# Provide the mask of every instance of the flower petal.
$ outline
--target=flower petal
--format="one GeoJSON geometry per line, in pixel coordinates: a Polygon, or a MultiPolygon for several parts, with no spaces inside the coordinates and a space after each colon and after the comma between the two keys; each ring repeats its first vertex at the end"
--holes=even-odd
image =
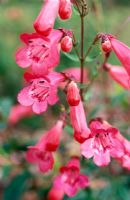
{"type": "Polygon", "coordinates": [[[17,51],[15,56],[16,58],[16,62],[20,67],[25,68],[29,67],[31,65],[31,61],[28,57],[27,53],[28,47],[23,47],[21,48],[17,51]]]}
{"type": "Polygon", "coordinates": [[[89,139],[88,139],[83,143],[81,145],[81,154],[85,157],[89,159],[90,158],[94,155],[94,151],[93,147],[94,149],[93,144],[93,139],[91,138],[89,139]]]}
{"type": "Polygon", "coordinates": [[[18,97],[17,98],[19,103],[23,105],[24,106],[29,106],[33,104],[33,100],[29,97],[29,92],[30,86],[24,88],[18,93],[18,97]]]}
{"type": "Polygon", "coordinates": [[[107,166],[110,162],[110,155],[109,150],[105,150],[104,152],[102,151],[99,152],[99,151],[94,154],[94,158],[93,159],[94,163],[98,166],[107,166]]]}
{"type": "Polygon", "coordinates": [[[45,158],[47,155],[47,159],[43,160],[39,159],[38,165],[39,167],[40,172],[44,172],[43,173],[47,172],[53,168],[54,163],[54,159],[52,153],[46,152],[44,153],[46,153],[45,158]]]}
{"type": "Polygon", "coordinates": [[[45,112],[47,109],[47,101],[43,101],[41,102],[35,101],[32,108],[35,113],[38,114],[45,112]]]}

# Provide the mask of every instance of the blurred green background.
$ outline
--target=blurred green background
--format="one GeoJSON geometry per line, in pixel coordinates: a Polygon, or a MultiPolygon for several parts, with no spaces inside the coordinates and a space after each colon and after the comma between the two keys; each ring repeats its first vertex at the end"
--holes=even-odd
{"type": "MultiPolygon", "coordinates": [[[[34,116],[29,119],[24,119],[14,127],[8,127],[7,121],[11,106],[15,104],[18,91],[22,88],[23,82],[23,77],[24,70],[17,66],[15,62],[14,56],[17,49],[21,44],[19,37],[21,33],[33,31],[33,22],[41,9],[42,1],[38,0],[0,0],[0,133],[1,131],[0,138],[1,142],[0,151],[0,199],[5,200],[42,200],[47,199],[46,195],[51,185],[52,172],[47,176],[36,173],[34,168],[26,163],[24,159],[24,153],[28,145],[34,143],[42,132],[50,126],[51,119],[56,120],[59,111],[57,106],[55,106],[49,110],[49,113],[42,116],[34,116]],[[48,117],[50,121],[48,122],[48,117]]],[[[122,88],[111,80],[106,73],[98,74],[98,78],[86,95],[86,103],[88,106],[88,119],[99,115],[103,116],[123,132],[127,138],[130,138],[129,133],[129,123],[130,115],[129,111],[130,101],[130,94],[122,89],[122,88]]],[[[85,22],[86,28],[85,43],[86,50],[97,32],[105,32],[113,34],[118,34],[118,38],[130,46],[130,0],[89,0],[89,14],[85,22]],[[127,22],[125,26],[123,26],[123,22],[127,22]]],[[[92,177],[92,188],[79,192],[77,196],[70,199],[77,200],[130,200],[130,174],[128,171],[121,169],[117,163],[113,163],[107,168],[98,169],[95,165],[86,161],[82,163],[83,165],[83,171],[92,177]]],[[[86,63],[90,76],[94,76],[97,75],[97,62],[101,63],[103,61],[99,44],[88,58],[88,62],[86,63]],[[95,57],[97,59],[91,59],[95,57]]],[[[80,21],[76,10],[74,9],[72,19],[66,22],[61,21],[57,19],[55,27],[63,27],[74,30],[77,40],[80,38],[80,21]]],[[[63,69],[76,66],[78,67],[79,63],[74,59],[73,50],[70,55],[61,54],[61,62],[57,69],[60,71],[63,69]]],[[[66,152],[65,155],[69,157],[71,154],[71,143],[69,143],[69,150],[61,144],[60,152],[56,156],[57,161],[54,171],[56,173],[62,161],[62,157],[60,153],[66,152]]],[[[119,63],[113,54],[109,61],[113,64],[119,64],[119,63]]],[[[67,130],[70,134],[66,140],[69,141],[71,136],[70,126],[67,130]]],[[[70,198],[65,197],[66,200],[70,198]]]]}

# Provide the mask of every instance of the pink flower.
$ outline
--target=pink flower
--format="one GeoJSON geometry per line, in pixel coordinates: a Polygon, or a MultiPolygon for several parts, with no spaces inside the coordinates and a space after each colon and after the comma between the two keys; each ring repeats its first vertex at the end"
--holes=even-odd
{"type": "Polygon", "coordinates": [[[53,105],[58,101],[57,90],[58,86],[60,82],[64,81],[64,76],[59,73],[55,72],[51,72],[47,75],[40,76],[34,75],[32,75],[28,73],[25,73],[25,78],[29,84],[29,85],[21,90],[18,95],[18,102],[24,106],[32,106],[32,110],[36,113],[39,114],[46,111],[47,109],[48,104],[53,105]]]}
{"type": "Polygon", "coordinates": [[[119,138],[122,143],[124,147],[124,154],[121,158],[117,159],[121,162],[122,167],[126,168],[126,169],[130,170],[130,141],[129,141],[122,136],[121,137],[121,134],[119,138]]]}
{"type": "Polygon", "coordinates": [[[53,154],[57,149],[59,145],[62,131],[63,127],[63,121],[59,120],[55,125],[54,127],[49,130],[49,131],[44,134],[38,143],[34,146],[29,146],[26,154],[26,158],[28,162],[38,165],[39,170],[44,173],[49,171],[49,170],[53,168],[54,161],[53,154]]]}
{"type": "Polygon", "coordinates": [[[82,143],[89,137],[90,131],[87,125],[86,118],[82,102],[80,101],[78,105],[76,106],[70,106],[70,116],[72,124],[74,131],[74,138],[80,143],[82,143]]]}
{"type": "Polygon", "coordinates": [[[34,27],[37,33],[38,33],[44,36],[48,36],[51,32],[54,26],[55,19],[58,13],[59,7],[59,2],[60,4],[59,0],[45,0],[45,2],[39,14],[34,23],[34,27]]]}
{"type": "Polygon", "coordinates": [[[72,13],[71,2],[70,0],[60,0],[59,13],[60,18],[63,20],[65,20],[71,18],[72,13]]]}
{"type": "Polygon", "coordinates": [[[48,200],[62,200],[64,196],[64,190],[61,183],[61,178],[62,177],[59,176],[55,177],[55,178],[53,182],[53,186],[49,192],[48,196],[48,200]]]}
{"type": "Polygon", "coordinates": [[[108,64],[107,63],[105,67],[109,70],[108,71],[109,73],[112,78],[113,79],[118,83],[124,88],[127,90],[129,90],[130,88],[130,77],[127,72],[123,67],[119,66],[115,66],[108,64]]]}
{"type": "Polygon", "coordinates": [[[54,185],[53,187],[56,187],[56,183],[58,182],[58,186],[60,186],[60,190],[63,191],[64,191],[64,193],[70,197],[73,197],[77,193],[79,189],[83,189],[89,186],[89,181],[87,176],[83,174],[80,174],[80,163],[78,158],[72,158],[65,167],[61,167],[60,171],[60,175],[55,178],[54,185]]]}
{"type": "Polygon", "coordinates": [[[126,70],[130,77],[130,48],[128,46],[114,38],[115,37],[110,36],[109,38],[112,46],[112,48],[114,52],[120,61],[123,66],[123,68],[124,66],[126,70]]]}
{"type": "Polygon", "coordinates": [[[119,158],[124,154],[124,150],[123,146],[121,142],[118,138],[118,134],[119,134],[118,130],[112,127],[111,125],[104,121],[100,119],[94,119],[90,124],[91,135],[90,136],[81,146],[81,151],[82,155],[89,159],[89,158],[93,157],[93,159],[94,163],[98,166],[105,166],[109,164],[110,162],[110,157],[119,158]]]}
{"type": "Polygon", "coordinates": [[[53,30],[49,36],[48,37],[44,37],[36,33],[28,34],[22,34],[20,38],[25,45],[18,50],[16,54],[16,62],[20,67],[25,68],[32,66],[33,71],[37,73],[44,73],[44,74],[48,73],[48,69],[50,69],[58,65],[59,64],[60,56],[60,46],[58,46],[60,40],[61,40],[63,33],[62,31],[58,30],[53,30]]]}
{"type": "Polygon", "coordinates": [[[12,125],[13,125],[19,122],[22,118],[32,116],[33,114],[31,107],[26,107],[22,105],[17,104],[17,105],[12,106],[12,107],[9,114],[8,119],[8,123],[12,125]]]}
{"type": "Polygon", "coordinates": [[[71,81],[68,86],[67,89],[67,100],[70,106],[77,106],[79,103],[81,99],[80,97],[79,90],[76,83],[73,81],[71,81]]]}
{"type": "Polygon", "coordinates": [[[67,36],[63,37],[63,39],[61,41],[61,47],[62,51],[66,52],[70,52],[71,51],[73,46],[72,39],[71,37],[67,36]]]}

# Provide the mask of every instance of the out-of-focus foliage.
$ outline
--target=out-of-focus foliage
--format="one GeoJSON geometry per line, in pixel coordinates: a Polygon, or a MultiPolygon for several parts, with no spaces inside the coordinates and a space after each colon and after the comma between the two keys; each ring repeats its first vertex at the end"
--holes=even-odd
{"type": "MultiPolygon", "coordinates": [[[[46,195],[51,185],[52,172],[46,176],[38,173],[35,168],[26,162],[24,153],[28,145],[35,143],[43,132],[50,127],[56,119],[60,109],[58,104],[48,111],[48,115],[38,116],[34,116],[28,119],[23,119],[18,124],[13,127],[9,127],[7,123],[8,114],[12,105],[16,103],[16,97],[18,92],[24,83],[22,77],[24,71],[15,64],[14,55],[17,48],[20,44],[19,35],[24,32],[33,32],[32,24],[38,13],[43,2],[39,0],[0,0],[0,142],[0,199],[7,200],[42,200],[46,199],[46,195]]],[[[97,73],[101,63],[102,59],[100,46],[97,43],[96,47],[86,59],[86,68],[88,68],[90,78],[96,77],[96,79],[92,86],[88,91],[85,96],[88,115],[88,119],[98,116],[102,116],[109,121],[120,130],[130,140],[130,133],[129,126],[130,114],[129,110],[130,104],[130,93],[125,91],[110,79],[106,73],[99,73],[97,78],[97,73]]],[[[90,5],[90,12],[85,23],[86,27],[85,46],[86,50],[97,32],[106,32],[119,35],[119,38],[130,46],[130,21],[128,20],[130,13],[130,0],[102,0],[102,5],[100,0],[89,1],[90,5]],[[128,22],[124,28],[121,26],[126,19],[128,22]]],[[[74,200],[130,200],[130,172],[126,171],[119,167],[118,163],[112,163],[108,168],[98,168],[93,164],[83,160],[82,162],[83,168],[83,172],[89,175],[91,180],[91,188],[84,191],[79,192],[77,196],[70,199],[74,200]]],[[[61,163],[65,163],[65,159],[73,154],[78,149],[77,144],[70,140],[72,133],[72,127],[66,127],[62,143],[59,151],[56,155],[56,162],[54,172],[57,173],[61,163]],[[64,143],[67,143],[67,147],[64,147],[64,143]]],[[[80,31],[79,27],[80,21],[75,10],[71,20],[63,22],[58,19],[55,27],[63,27],[73,29],[77,40],[80,36],[80,31]]],[[[60,71],[66,68],[73,67],[80,67],[75,57],[73,50],[69,55],[61,53],[61,62],[57,69],[60,71]]],[[[113,54],[110,60],[112,64],[120,64],[113,54]]],[[[66,200],[71,198],[65,197],[66,200]]],[[[63,101],[66,98],[62,97],[63,101]]]]}

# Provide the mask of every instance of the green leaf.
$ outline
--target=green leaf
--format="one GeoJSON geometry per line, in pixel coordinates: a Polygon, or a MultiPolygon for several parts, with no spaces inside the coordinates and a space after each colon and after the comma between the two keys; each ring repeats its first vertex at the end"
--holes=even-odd
{"type": "Polygon", "coordinates": [[[65,56],[71,60],[75,62],[79,62],[79,60],[76,54],[68,53],[64,53],[65,56]]]}
{"type": "Polygon", "coordinates": [[[21,197],[27,187],[28,183],[28,179],[30,176],[31,175],[27,172],[23,172],[25,173],[15,176],[11,182],[9,183],[4,192],[3,200],[20,200],[21,197]]]}
{"type": "Polygon", "coordinates": [[[65,125],[65,131],[69,133],[71,135],[73,135],[73,128],[71,126],[67,125],[66,127],[65,125]]]}
{"type": "Polygon", "coordinates": [[[6,118],[8,116],[12,103],[10,99],[8,98],[1,98],[0,101],[0,112],[2,116],[6,118]]]}

